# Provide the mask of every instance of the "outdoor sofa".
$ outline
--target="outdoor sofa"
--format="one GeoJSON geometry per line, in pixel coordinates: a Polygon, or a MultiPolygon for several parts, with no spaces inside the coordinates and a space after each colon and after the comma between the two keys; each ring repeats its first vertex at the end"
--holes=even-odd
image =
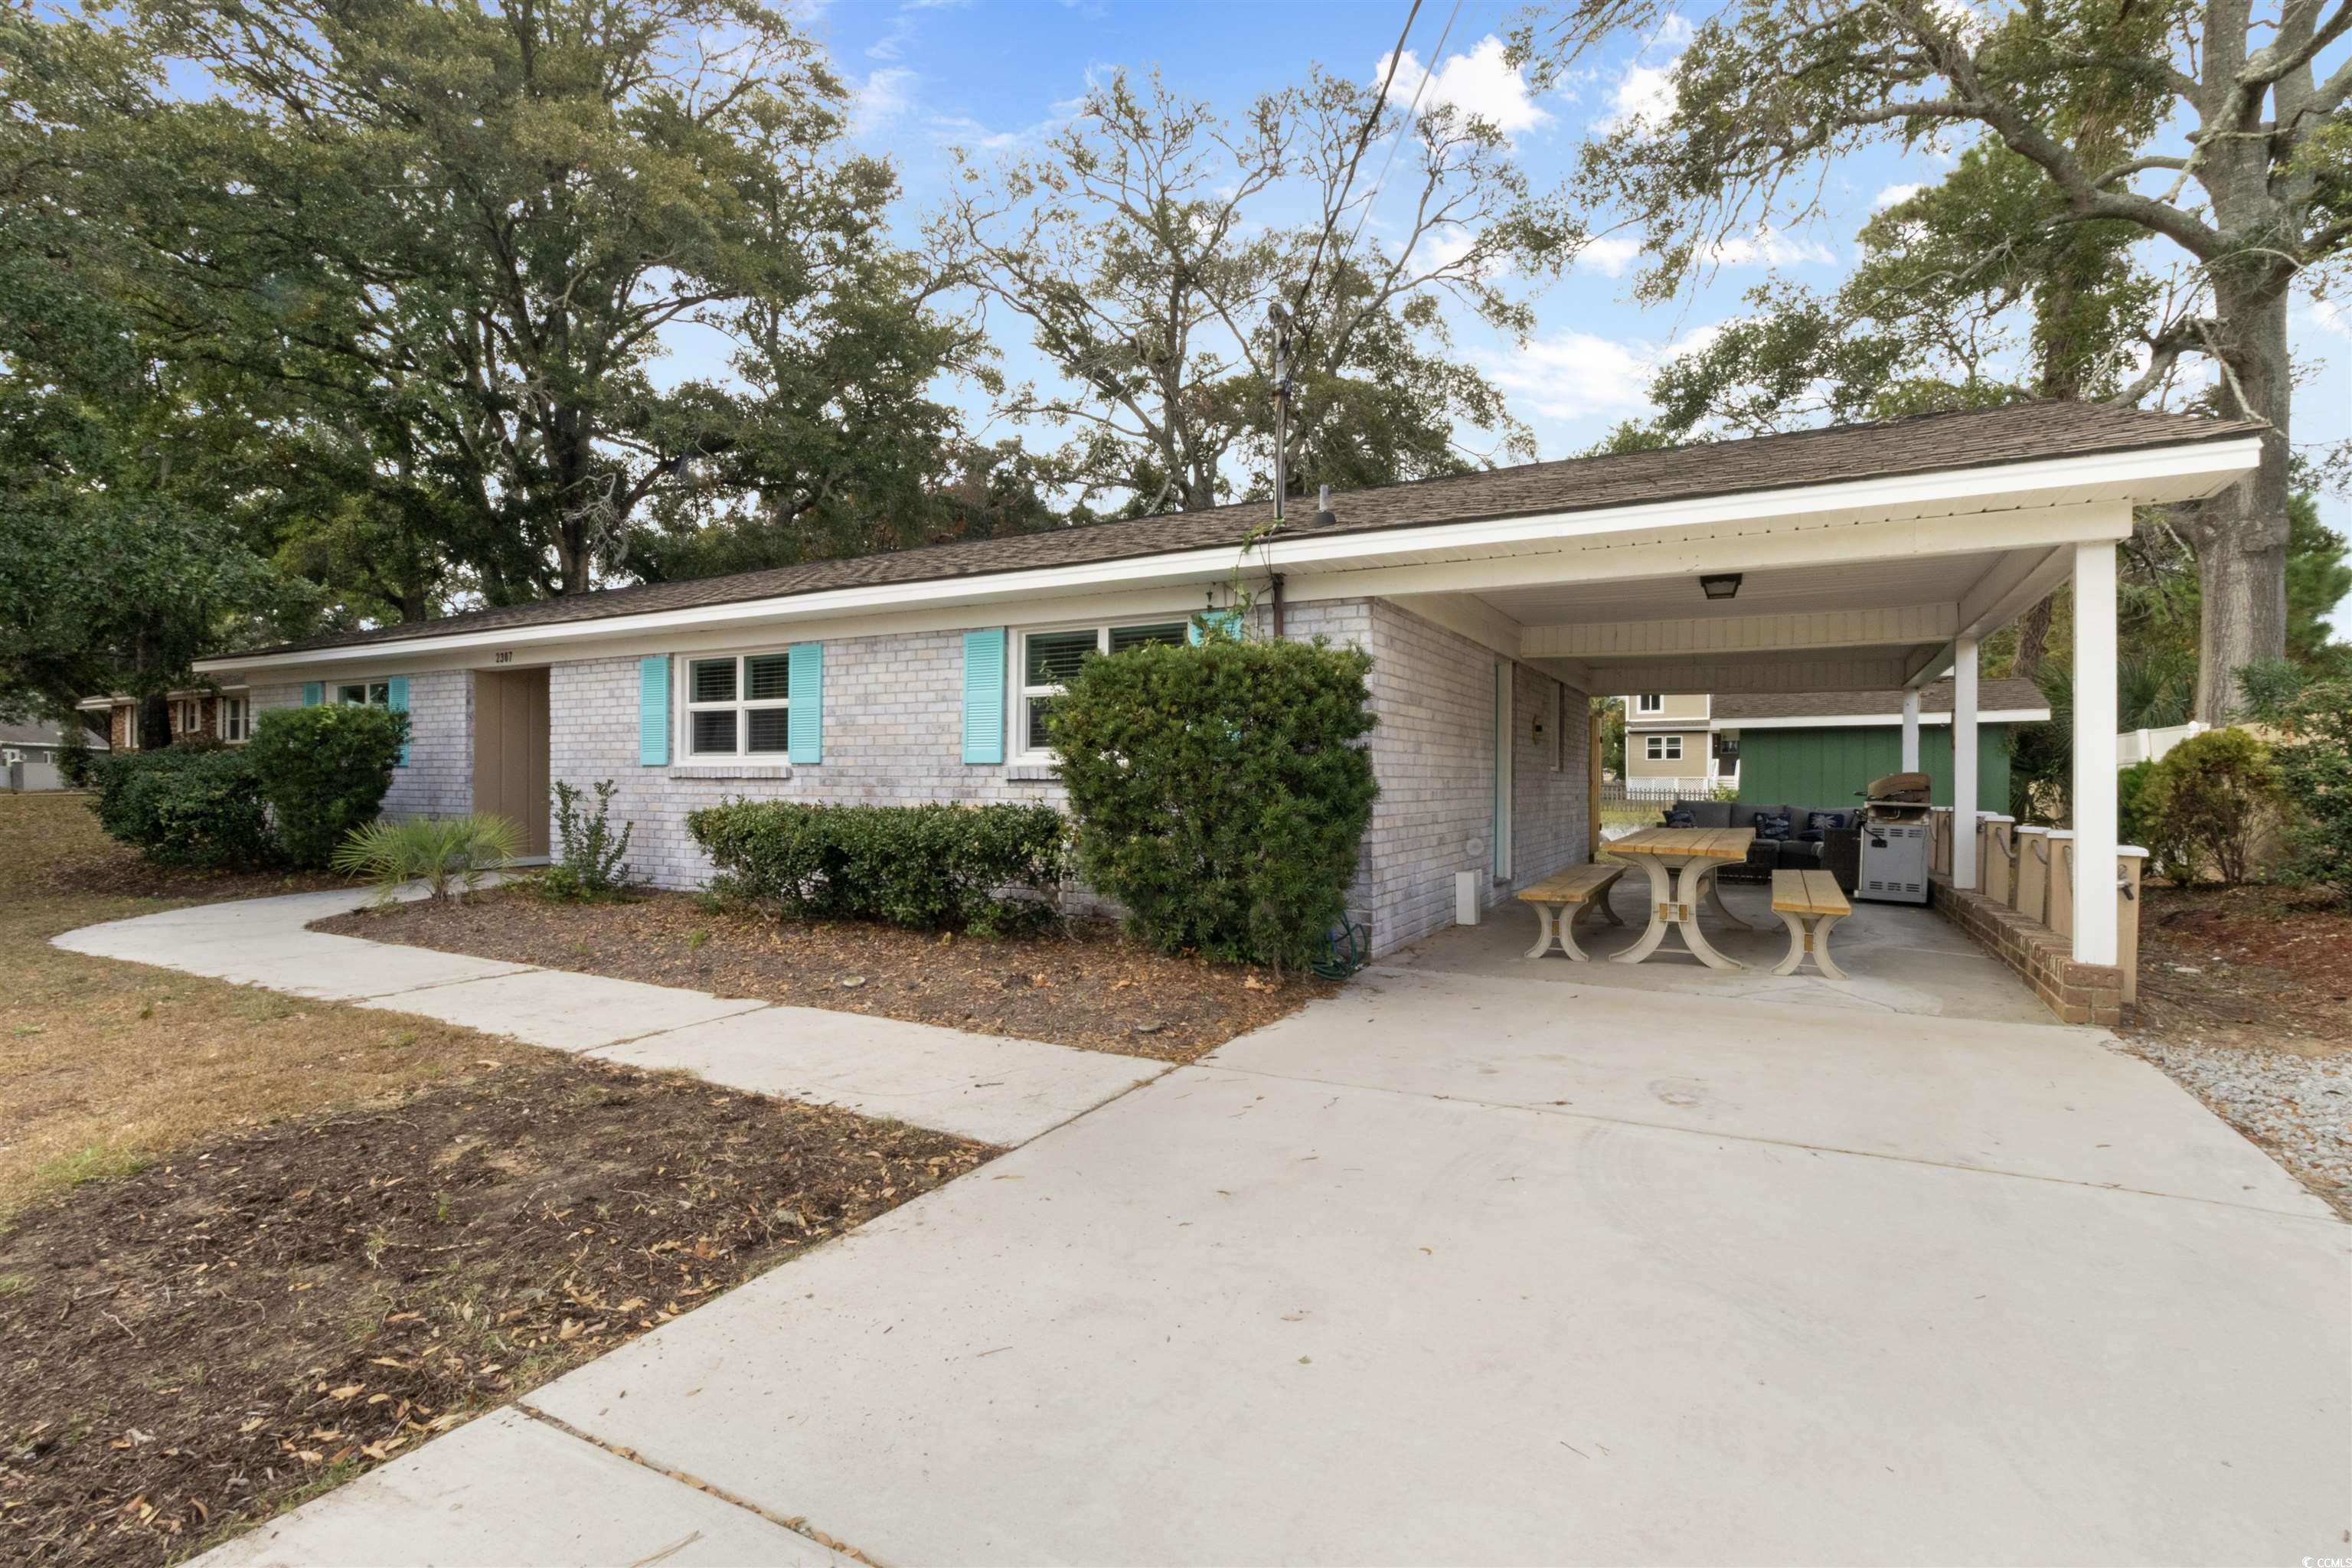
{"type": "Polygon", "coordinates": [[[1861,809],[1853,804],[1812,806],[1783,803],[1679,799],[1661,814],[1661,826],[1697,827],[1752,827],[1758,832],[1743,866],[1727,867],[1719,875],[1729,880],[1768,882],[1775,869],[1830,869],[1843,892],[1853,893],[1858,879],[1861,809]]]}

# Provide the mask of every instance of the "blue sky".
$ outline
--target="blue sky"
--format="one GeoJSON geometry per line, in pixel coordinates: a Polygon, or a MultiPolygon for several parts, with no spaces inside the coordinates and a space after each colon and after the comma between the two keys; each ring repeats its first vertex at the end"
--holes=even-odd
{"type": "MultiPolygon", "coordinates": [[[[1055,3],[1046,0],[830,0],[803,14],[856,93],[856,138],[864,150],[891,158],[906,188],[898,219],[908,237],[945,189],[950,146],[993,153],[1036,146],[1089,84],[1119,67],[1159,68],[1172,86],[1228,110],[1303,78],[1311,62],[1367,81],[1374,77],[1403,23],[1408,0],[1370,3],[1055,3]]],[[[1648,367],[1740,310],[1738,296],[1770,267],[1814,286],[1832,285],[1853,257],[1853,235],[1876,202],[1937,173],[1932,154],[1888,150],[1843,163],[1826,192],[1828,213],[1814,227],[1759,237],[1690,299],[1664,309],[1628,302],[1625,245],[1604,243],[1537,300],[1538,327],[1523,347],[1466,322],[1458,342],[1507,393],[1549,458],[1586,447],[1617,420],[1643,412],[1648,367]]],[[[1501,63],[1499,37],[1517,6],[1464,0],[1438,58],[1430,93],[1471,103],[1506,127],[1532,178],[1550,184],[1569,173],[1579,142],[1612,119],[1655,106],[1679,39],[1673,27],[1641,49],[1629,47],[1601,59],[1567,89],[1532,100],[1501,63]]],[[[2352,307],[2301,302],[2294,313],[2296,354],[2311,363],[2296,408],[2298,445],[2352,438],[2352,307]]],[[[1407,97],[1433,56],[1452,8],[1443,0],[1424,0],[1395,89],[1407,97]]],[[[1042,369],[1010,322],[997,333],[1012,374],[1036,375],[1042,369]]],[[[707,374],[699,346],[680,342],[673,370],[707,374]]],[[[2352,528],[2352,505],[2329,497],[2323,510],[2339,532],[2352,528]]],[[[968,389],[957,395],[982,426],[985,399],[968,389]]],[[[1265,210],[1263,222],[1301,222],[1307,215],[1265,210]]],[[[2336,619],[2352,630],[2352,604],[2336,619]]]]}

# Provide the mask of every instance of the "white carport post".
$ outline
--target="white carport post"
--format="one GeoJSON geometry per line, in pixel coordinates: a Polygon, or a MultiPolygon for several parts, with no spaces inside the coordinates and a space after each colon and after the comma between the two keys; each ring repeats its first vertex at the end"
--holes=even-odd
{"type": "Polygon", "coordinates": [[[1919,772],[1921,695],[1916,686],[1906,688],[1903,693],[1900,769],[1905,773],[1919,772]]]}
{"type": "Polygon", "coordinates": [[[2116,871],[2118,821],[2116,771],[2118,700],[2116,574],[2116,546],[2112,542],[2079,542],[2074,548],[2074,599],[2072,819],[2074,824],[2073,954],[2077,962],[2111,965],[2118,962],[2116,871]]]}
{"type": "Polygon", "coordinates": [[[1954,888],[1974,890],[1978,886],[1978,689],[1979,643],[1975,637],[1960,637],[1954,642],[1954,709],[1952,724],[1953,795],[1951,879],[1954,888]]]}

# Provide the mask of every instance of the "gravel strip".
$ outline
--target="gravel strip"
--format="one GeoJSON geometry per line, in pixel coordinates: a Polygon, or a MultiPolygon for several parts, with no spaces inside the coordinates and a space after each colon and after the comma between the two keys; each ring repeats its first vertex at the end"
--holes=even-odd
{"type": "Polygon", "coordinates": [[[2352,1219],[2352,1057],[2306,1058],[2284,1051],[2142,1038],[2129,1040],[2128,1049],[2160,1067],[2223,1118],[2269,1152],[2315,1194],[2352,1219]]]}

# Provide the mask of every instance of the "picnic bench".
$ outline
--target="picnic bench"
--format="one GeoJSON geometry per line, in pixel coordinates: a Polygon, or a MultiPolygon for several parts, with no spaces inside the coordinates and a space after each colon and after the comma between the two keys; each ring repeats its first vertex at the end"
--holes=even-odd
{"type": "Polygon", "coordinates": [[[1745,966],[1713,948],[1699,926],[1698,912],[1703,904],[1725,924],[1742,931],[1753,929],[1724,906],[1715,884],[1716,874],[1725,863],[1743,862],[1755,836],[1752,828],[1696,829],[1649,827],[1608,842],[1605,852],[1642,868],[1651,883],[1650,921],[1642,936],[1629,948],[1612,956],[1612,962],[1629,964],[1644,962],[1659,952],[1668,931],[1679,931],[1686,952],[1712,969],[1735,972],[1745,966]]]}
{"type": "Polygon", "coordinates": [[[1790,944],[1788,953],[1773,973],[1782,975],[1796,973],[1808,952],[1811,955],[1822,974],[1836,981],[1848,978],[1829,955],[1828,938],[1831,928],[1852,912],[1849,901],[1827,869],[1776,869],[1772,880],[1772,910],[1789,929],[1790,944]]]}
{"type": "Polygon", "coordinates": [[[1623,923],[1608,901],[1607,892],[1626,868],[1622,866],[1593,863],[1570,868],[1517,893],[1517,900],[1531,904],[1539,923],[1538,940],[1526,956],[1538,959],[1547,953],[1555,941],[1572,961],[1586,962],[1590,957],[1578,945],[1573,935],[1574,921],[1597,910],[1615,923],[1623,923]]]}

